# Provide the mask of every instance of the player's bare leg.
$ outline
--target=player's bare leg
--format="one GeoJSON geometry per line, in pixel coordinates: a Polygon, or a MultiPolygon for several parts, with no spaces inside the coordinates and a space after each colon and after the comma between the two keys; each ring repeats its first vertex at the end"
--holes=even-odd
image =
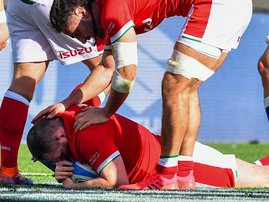
{"type": "MultiPolygon", "coordinates": [[[[200,124],[200,107],[197,90],[201,83],[197,78],[187,78],[180,74],[175,74],[168,71],[164,75],[162,86],[163,107],[162,126],[162,149],[161,156],[156,169],[156,174],[141,182],[134,185],[125,186],[124,189],[148,189],[152,188],[152,185],[158,185],[157,189],[163,189],[190,188],[194,188],[193,167],[193,163],[192,154],[194,146],[194,142],[196,138],[200,124]],[[184,171],[181,177],[177,171],[179,151],[186,155],[179,156],[184,163],[179,163],[180,167],[180,172],[184,171]],[[178,184],[175,183],[175,175],[178,182],[178,184]],[[185,185],[181,187],[182,181],[185,185]],[[191,186],[185,186],[189,184],[191,186]]],[[[200,68],[210,69],[216,71],[227,57],[227,53],[222,53],[219,59],[212,58],[199,53],[187,46],[176,42],[175,49],[203,64],[199,66],[207,66],[200,68]]]]}
{"type": "Polygon", "coordinates": [[[18,152],[22,136],[28,113],[29,104],[33,96],[36,86],[43,76],[45,72],[49,62],[37,62],[35,63],[14,63],[14,69],[13,80],[3,99],[0,114],[0,129],[1,151],[1,176],[0,183],[23,184],[27,184],[31,183],[31,180],[24,177],[20,174],[18,166],[18,152]]]}
{"type": "Polygon", "coordinates": [[[264,52],[260,58],[259,58],[257,66],[258,66],[258,70],[260,74],[262,82],[264,98],[264,104],[268,120],[269,120],[269,47],[268,45],[266,49],[264,52]]]}
{"type": "Polygon", "coordinates": [[[237,170],[238,172],[238,177],[236,180],[236,187],[269,187],[269,166],[261,166],[257,165],[238,159],[236,159],[237,170]]]}
{"type": "Polygon", "coordinates": [[[193,84],[189,92],[189,118],[188,127],[181,145],[179,153],[180,155],[178,163],[178,177],[179,187],[182,189],[195,189],[195,180],[193,175],[194,165],[193,161],[187,160],[184,161],[184,157],[192,157],[193,153],[193,147],[195,143],[199,128],[195,126],[200,126],[201,118],[200,106],[198,94],[198,90],[197,90],[201,83],[196,79],[194,79],[192,83],[193,84]]]}
{"type": "Polygon", "coordinates": [[[260,58],[259,58],[257,66],[258,66],[258,70],[261,76],[262,82],[264,93],[264,98],[268,97],[269,95],[269,46],[267,46],[266,50],[264,52],[260,58]]]}
{"type": "MultiPolygon", "coordinates": [[[[179,178],[179,184],[183,184],[180,188],[188,188],[184,184],[188,184],[184,178],[184,176],[190,180],[190,188],[193,188],[194,180],[191,176],[193,172],[193,163],[192,156],[194,145],[200,124],[200,107],[198,94],[197,90],[201,83],[202,82],[195,78],[186,79],[181,75],[166,73],[163,80],[163,114],[162,137],[162,156],[168,157],[177,154],[180,150],[179,165],[179,170],[178,174],[179,178]]],[[[204,55],[180,43],[176,43],[175,49],[193,58],[201,63],[208,68],[215,71],[219,68],[227,56],[227,53],[223,53],[219,59],[212,58],[204,55]]]]}

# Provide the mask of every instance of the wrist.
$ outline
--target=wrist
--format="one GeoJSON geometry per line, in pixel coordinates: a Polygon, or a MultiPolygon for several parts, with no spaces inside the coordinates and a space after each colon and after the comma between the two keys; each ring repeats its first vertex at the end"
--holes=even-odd
{"type": "Polygon", "coordinates": [[[114,112],[110,110],[106,107],[102,108],[103,110],[104,118],[105,116],[108,120],[112,115],[116,112],[114,112]]]}
{"type": "Polygon", "coordinates": [[[66,111],[66,109],[72,104],[68,104],[70,103],[66,100],[64,100],[60,103],[62,103],[66,111]]]}
{"type": "Polygon", "coordinates": [[[4,10],[0,11],[0,23],[6,23],[6,14],[4,10]]]}

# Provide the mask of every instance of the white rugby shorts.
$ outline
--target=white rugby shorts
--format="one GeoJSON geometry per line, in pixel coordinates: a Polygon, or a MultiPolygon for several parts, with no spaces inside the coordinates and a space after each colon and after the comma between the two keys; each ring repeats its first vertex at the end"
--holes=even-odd
{"type": "Polygon", "coordinates": [[[213,57],[217,57],[221,52],[215,51],[210,48],[211,47],[220,49],[221,51],[225,51],[229,52],[232,49],[237,49],[240,39],[245,31],[251,19],[252,15],[252,0],[213,0],[211,1],[196,1],[192,6],[187,17],[179,37],[177,41],[193,48],[201,52],[213,57]]]}
{"type": "Polygon", "coordinates": [[[194,147],[193,158],[195,169],[195,174],[194,172],[197,187],[235,187],[237,176],[237,171],[236,158],[234,154],[224,154],[213,148],[203,144],[196,142],[194,147]]]}
{"type": "Polygon", "coordinates": [[[79,41],[64,34],[55,32],[51,26],[49,18],[50,9],[53,2],[53,0],[14,0],[9,0],[7,6],[7,20],[9,28],[11,42],[14,62],[37,62],[58,59],[63,64],[70,64],[74,63],[98,56],[99,54],[97,47],[88,42],[84,44],[79,41]]]}

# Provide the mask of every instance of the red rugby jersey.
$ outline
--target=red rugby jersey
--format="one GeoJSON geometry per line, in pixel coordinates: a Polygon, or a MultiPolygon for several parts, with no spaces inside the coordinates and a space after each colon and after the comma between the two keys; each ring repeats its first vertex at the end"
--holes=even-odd
{"type": "Polygon", "coordinates": [[[187,16],[192,4],[196,0],[112,0],[97,0],[98,5],[101,15],[101,20],[102,26],[108,36],[109,36],[111,44],[116,41],[128,30],[133,26],[137,34],[140,34],[151,30],[158,26],[164,19],[169,17],[176,16],[187,16]]]}
{"type": "Polygon", "coordinates": [[[73,128],[75,117],[77,113],[82,109],[78,106],[74,106],[64,113],[60,115],[64,120],[66,130],[68,137],[68,143],[74,158],[83,163],[87,163],[91,165],[93,169],[100,173],[104,167],[120,154],[123,159],[130,183],[132,183],[140,181],[153,172],[160,156],[161,147],[159,142],[153,134],[143,126],[117,114],[113,115],[107,122],[100,124],[92,125],[83,130],[76,133],[73,128]]]}

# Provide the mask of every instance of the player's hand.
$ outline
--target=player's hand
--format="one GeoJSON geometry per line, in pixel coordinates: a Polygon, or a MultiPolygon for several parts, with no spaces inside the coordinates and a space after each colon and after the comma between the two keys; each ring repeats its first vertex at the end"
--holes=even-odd
{"type": "Polygon", "coordinates": [[[0,23],[0,28],[1,32],[0,37],[0,51],[5,48],[8,42],[9,36],[8,28],[6,23],[0,23]]]}
{"type": "Polygon", "coordinates": [[[95,124],[106,122],[109,118],[105,114],[104,108],[98,108],[90,106],[85,108],[76,116],[75,124],[74,122],[74,127],[75,131],[83,130],[84,129],[90,125],[95,124]]]}
{"type": "Polygon", "coordinates": [[[73,174],[74,168],[72,162],[67,161],[65,160],[66,161],[61,161],[57,162],[55,170],[55,178],[58,182],[62,182],[68,178],[70,178],[73,174]]]}
{"type": "Polygon", "coordinates": [[[61,103],[57,103],[48,107],[41,111],[36,115],[32,121],[33,124],[37,123],[40,119],[45,118],[53,118],[56,114],[64,112],[66,109],[65,105],[64,104],[60,102],[61,103]]]}
{"type": "Polygon", "coordinates": [[[72,180],[71,178],[68,178],[63,181],[62,182],[64,188],[70,189],[75,188],[75,184],[72,180]]]}

